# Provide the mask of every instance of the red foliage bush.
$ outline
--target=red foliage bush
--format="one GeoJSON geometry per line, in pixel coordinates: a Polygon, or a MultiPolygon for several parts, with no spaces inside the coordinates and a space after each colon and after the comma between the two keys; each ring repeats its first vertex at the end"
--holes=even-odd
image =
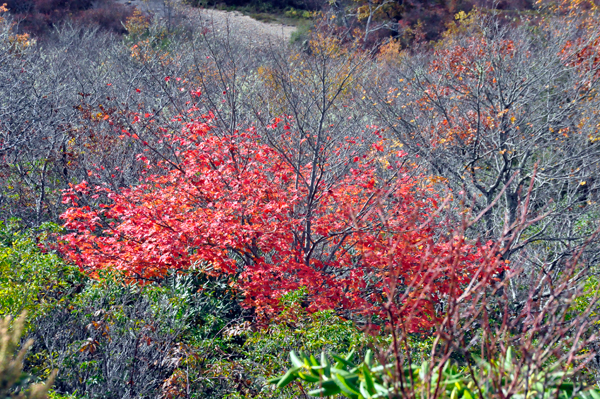
{"type": "MultiPolygon", "coordinates": [[[[435,217],[440,208],[437,195],[422,176],[414,176],[413,169],[397,165],[395,177],[384,178],[378,171],[384,148],[376,143],[368,156],[351,156],[349,173],[339,176],[333,184],[318,183],[316,204],[306,204],[310,167],[294,168],[282,154],[263,144],[254,129],[223,136],[212,134],[209,119],[200,119],[185,126],[180,135],[165,135],[164,139],[179,145],[178,162],[164,161],[154,165],[142,155],[139,160],[146,163],[147,176],[138,186],[117,192],[105,187],[91,187],[84,181],[65,193],[63,201],[71,207],[61,216],[69,233],[63,237],[63,253],[91,275],[105,269],[121,271],[131,278],[145,280],[160,279],[170,270],[178,270],[200,265],[210,274],[236,274],[238,287],[245,293],[246,303],[267,314],[278,309],[280,295],[303,288],[309,297],[309,310],[334,309],[380,315],[391,310],[401,315],[410,312],[411,330],[429,329],[436,321],[436,307],[446,295],[460,295],[462,288],[473,279],[488,279],[501,268],[493,246],[468,242],[449,222],[435,217]],[[383,306],[391,286],[396,293],[397,300],[394,310],[383,306]],[[104,202],[96,206],[89,205],[88,200],[104,202]]],[[[285,124],[282,142],[294,136],[293,127],[285,124]]],[[[340,151],[351,151],[353,141],[349,140],[340,151]]]]}

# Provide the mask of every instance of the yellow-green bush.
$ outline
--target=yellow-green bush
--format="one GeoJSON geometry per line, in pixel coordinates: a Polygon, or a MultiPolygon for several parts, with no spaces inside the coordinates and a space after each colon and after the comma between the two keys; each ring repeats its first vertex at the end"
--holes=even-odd
{"type": "Polygon", "coordinates": [[[83,278],[75,267],[66,265],[56,253],[43,250],[38,244],[48,234],[59,227],[55,225],[47,225],[36,231],[30,230],[23,232],[16,221],[11,221],[7,223],[0,221],[0,317],[16,317],[24,312],[28,313],[28,320],[32,320],[65,299],[69,293],[77,289],[83,278]]]}

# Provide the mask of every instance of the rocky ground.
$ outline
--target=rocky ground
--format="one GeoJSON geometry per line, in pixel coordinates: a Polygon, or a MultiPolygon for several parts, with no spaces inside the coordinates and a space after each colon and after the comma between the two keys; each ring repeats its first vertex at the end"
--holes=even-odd
{"type": "Polygon", "coordinates": [[[137,7],[143,12],[168,21],[176,21],[181,18],[188,19],[199,26],[203,26],[209,29],[224,32],[228,30],[236,40],[245,40],[257,45],[263,46],[273,43],[289,42],[292,33],[296,27],[281,24],[261,22],[235,11],[231,12],[209,9],[202,9],[189,6],[184,4],[179,0],[116,0],[120,3],[137,7]]]}

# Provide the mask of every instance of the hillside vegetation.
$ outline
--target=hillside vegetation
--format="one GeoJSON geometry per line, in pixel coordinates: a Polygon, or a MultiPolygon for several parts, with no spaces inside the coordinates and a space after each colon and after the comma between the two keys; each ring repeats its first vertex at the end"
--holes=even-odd
{"type": "Polygon", "coordinates": [[[581,1],[484,7],[363,2],[304,5],[310,23],[293,44],[280,40],[253,41],[227,26],[185,15],[157,18],[107,3],[33,1],[27,10],[22,2],[9,3],[0,13],[0,316],[4,318],[0,372],[8,397],[95,398],[300,398],[329,396],[355,398],[599,398],[600,358],[598,354],[600,232],[600,13],[594,4],[581,1]],[[105,7],[124,13],[122,30],[93,27],[84,19],[105,7]],[[29,24],[44,14],[61,21],[35,29],[29,24]],[[17,342],[21,332],[28,343],[19,353],[17,342]],[[20,321],[10,333],[11,317],[20,321]],[[437,8],[439,20],[428,19],[437,8]]]}

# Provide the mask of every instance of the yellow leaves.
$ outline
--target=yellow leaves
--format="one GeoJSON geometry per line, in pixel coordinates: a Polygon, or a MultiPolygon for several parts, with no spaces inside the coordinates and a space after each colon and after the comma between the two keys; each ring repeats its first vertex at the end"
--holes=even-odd
{"type": "Polygon", "coordinates": [[[448,23],[446,31],[442,35],[442,39],[435,46],[439,48],[448,45],[452,45],[456,43],[456,39],[465,34],[472,36],[477,36],[481,34],[481,26],[478,21],[482,20],[481,19],[482,12],[476,8],[467,14],[463,11],[456,13],[454,17],[455,20],[448,23]]]}
{"type": "MultiPolygon", "coordinates": [[[[507,109],[504,109],[504,110],[498,113],[497,116],[498,119],[502,118],[511,110],[507,109]]],[[[512,124],[513,124],[516,122],[516,118],[514,115],[509,118],[509,119],[512,124]]],[[[491,117],[488,117],[488,120],[491,120],[491,117]]]]}
{"type": "Polygon", "coordinates": [[[440,183],[444,184],[448,183],[448,179],[445,178],[440,176],[431,176],[430,178],[429,176],[429,181],[434,184],[440,183]]]}
{"type": "MultiPolygon", "coordinates": [[[[10,45],[10,53],[16,52],[20,52],[33,45],[36,43],[36,40],[32,38],[26,33],[22,34],[19,34],[8,36],[8,41],[10,45]]],[[[0,21],[2,21],[2,17],[0,15],[0,21]]],[[[0,10],[1,13],[1,7],[0,10]]]]}
{"type": "Polygon", "coordinates": [[[342,44],[340,39],[323,33],[318,33],[309,41],[309,45],[311,52],[315,55],[330,57],[333,59],[342,57],[348,53],[342,44]]]}
{"type": "Polygon", "coordinates": [[[133,13],[133,15],[128,18],[125,23],[125,27],[127,30],[130,37],[137,37],[147,32],[148,28],[149,28],[150,24],[147,18],[142,15],[141,11],[136,8],[133,13]]]}
{"type": "MultiPolygon", "coordinates": [[[[270,92],[268,99],[269,104],[274,108],[274,112],[281,114],[286,113],[285,109],[287,97],[284,92],[290,87],[301,87],[310,92],[312,96],[325,96],[328,101],[350,102],[353,94],[352,89],[356,87],[353,58],[361,55],[343,46],[338,38],[326,36],[320,33],[315,35],[309,44],[313,56],[323,60],[317,65],[300,53],[291,54],[288,58],[288,64],[295,66],[290,73],[264,66],[258,68],[257,73],[264,85],[270,92]]],[[[363,95],[363,100],[369,96],[363,95]]]]}
{"type": "Polygon", "coordinates": [[[461,12],[456,13],[454,17],[455,17],[455,20],[460,21],[466,20],[468,16],[464,11],[459,11],[461,12]]]}
{"type": "Polygon", "coordinates": [[[161,28],[153,29],[157,26],[151,26],[150,19],[146,17],[136,8],[133,15],[127,19],[124,25],[128,33],[126,41],[131,44],[131,57],[143,62],[153,59],[160,59],[163,63],[163,67],[173,62],[175,57],[167,50],[159,45],[168,38],[169,33],[166,28],[161,28]]]}
{"type": "MultiPolygon", "coordinates": [[[[399,65],[406,56],[406,52],[403,52],[402,47],[400,40],[396,39],[391,39],[385,44],[381,46],[377,55],[378,60],[385,63],[389,65],[399,65]]],[[[399,82],[403,82],[405,79],[399,79],[399,82]]]]}
{"type": "Polygon", "coordinates": [[[358,20],[362,20],[368,18],[370,14],[370,11],[368,6],[364,5],[357,9],[357,18],[358,20]]]}
{"type": "MultiPolygon", "coordinates": [[[[264,85],[273,95],[268,96],[269,106],[274,108],[275,112],[281,114],[286,113],[284,112],[285,102],[285,96],[281,95],[283,88],[276,78],[276,72],[270,68],[264,66],[260,66],[257,70],[258,75],[264,85]]],[[[296,81],[295,77],[291,76],[290,75],[290,79],[294,79],[294,83],[296,81]]]]}

